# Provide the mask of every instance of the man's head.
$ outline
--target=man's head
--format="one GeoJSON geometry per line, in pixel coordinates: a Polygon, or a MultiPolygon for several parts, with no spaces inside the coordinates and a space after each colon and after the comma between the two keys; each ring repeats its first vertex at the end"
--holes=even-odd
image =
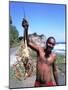
{"type": "Polygon", "coordinates": [[[51,52],[54,47],[56,43],[56,41],[54,37],[49,37],[46,42],[46,50],[49,52],[51,52]]]}

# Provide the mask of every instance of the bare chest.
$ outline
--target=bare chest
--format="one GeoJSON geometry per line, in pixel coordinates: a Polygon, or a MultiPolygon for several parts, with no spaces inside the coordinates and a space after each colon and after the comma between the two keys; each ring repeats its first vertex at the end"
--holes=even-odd
{"type": "Polygon", "coordinates": [[[44,52],[40,53],[38,60],[39,58],[39,62],[46,64],[48,64],[48,65],[52,63],[53,63],[54,59],[52,56],[52,54],[51,54],[47,57],[46,57],[44,52]]]}

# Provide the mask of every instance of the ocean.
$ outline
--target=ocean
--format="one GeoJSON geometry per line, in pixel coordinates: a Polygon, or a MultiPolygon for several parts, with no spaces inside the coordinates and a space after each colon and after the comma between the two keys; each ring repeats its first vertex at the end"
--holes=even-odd
{"type": "Polygon", "coordinates": [[[53,51],[56,53],[60,54],[64,54],[65,56],[65,43],[61,44],[61,43],[57,44],[56,44],[53,51]]]}

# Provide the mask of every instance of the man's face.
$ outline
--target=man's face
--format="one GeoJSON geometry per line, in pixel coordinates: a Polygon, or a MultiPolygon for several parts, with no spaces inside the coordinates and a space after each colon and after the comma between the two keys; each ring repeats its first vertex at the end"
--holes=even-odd
{"type": "Polygon", "coordinates": [[[51,39],[49,40],[48,41],[46,44],[47,51],[50,51],[48,52],[52,51],[53,47],[54,49],[55,43],[54,39],[51,39]]]}

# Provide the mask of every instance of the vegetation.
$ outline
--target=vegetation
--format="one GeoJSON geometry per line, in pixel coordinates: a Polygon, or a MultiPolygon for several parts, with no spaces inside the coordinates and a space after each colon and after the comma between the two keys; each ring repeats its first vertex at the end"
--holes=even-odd
{"type": "Polygon", "coordinates": [[[11,79],[15,79],[15,74],[13,68],[11,67],[9,72],[9,76],[11,79]]]}
{"type": "Polygon", "coordinates": [[[10,28],[9,32],[10,42],[10,47],[13,47],[18,44],[19,41],[18,37],[19,35],[18,31],[15,26],[12,25],[12,20],[10,16],[10,23],[9,28],[10,26],[9,30],[10,28]]]}
{"type": "Polygon", "coordinates": [[[60,55],[58,54],[56,59],[56,63],[58,67],[58,69],[63,73],[67,73],[65,72],[66,70],[65,71],[66,67],[65,55],[60,55]]]}
{"type": "Polygon", "coordinates": [[[65,56],[63,55],[61,55],[57,54],[56,63],[58,64],[65,63],[65,59],[64,61],[65,56]]]}

